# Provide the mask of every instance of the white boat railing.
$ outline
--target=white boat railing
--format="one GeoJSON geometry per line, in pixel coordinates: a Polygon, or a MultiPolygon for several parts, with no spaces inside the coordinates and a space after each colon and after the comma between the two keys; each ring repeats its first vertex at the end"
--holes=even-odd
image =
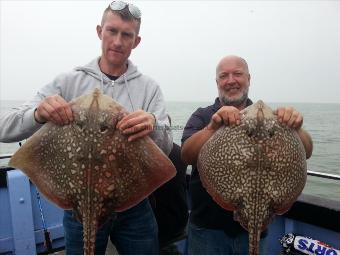
{"type": "Polygon", "coordinates": [[[10,157],[14,154],[1,154],[0,157],[0,161],[1,159],[5,159],[12,158],[10,157]]]}
{"type": "Polygon", "coordinates": [[[329,179],[338,180],[340,180],[340,175],[333,174],[321,172],[308,170],[307,173],[308,175],[318,177],[329,179]]]}

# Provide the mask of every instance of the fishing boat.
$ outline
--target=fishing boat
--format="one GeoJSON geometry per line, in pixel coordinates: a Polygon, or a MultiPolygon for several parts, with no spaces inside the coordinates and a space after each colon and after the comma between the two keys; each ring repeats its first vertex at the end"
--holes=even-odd
{"type": "MultiPolygon", "coordinates": [[[[46,200],[24,174],[19,170],[5,166],[0,168],[0,255],[7,255],[11,254],[20,255],[24,255],[47,254],[64,249],[64,234],[62,222],[63,214],[63,210],[46,200]]],[[[307,252],[303,254],[339,255],[336,249],[340,249],[340,201],[336,201],[326,198],[322,198],[306,194],[302,194],[287,213],[283,215],[275,217],[268,229],[268,255],[285,254],[291,254],[287,251],[289,244],[289,239],[299,238],[301,246],[307,252]],[[285,247],[286,245],[286,253],[284,253],[285,247]]],[[[184,235],[172,241],[183,255],[187,254],[187,243],[186,236],[184,235]]],[[[308,171],[308,175],[335,181],[340,184],[340,176],[312,171],[308,171]]],[[[0,155],[0,160],[8,160],[12,155],[0,155]]]]}

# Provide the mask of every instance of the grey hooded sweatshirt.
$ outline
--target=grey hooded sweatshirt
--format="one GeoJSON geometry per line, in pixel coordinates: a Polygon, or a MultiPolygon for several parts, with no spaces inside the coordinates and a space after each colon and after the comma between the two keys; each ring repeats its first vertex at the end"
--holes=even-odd
{"type": "Polygon", "coordinates": [[[166,111],[163,96],[159,86],[154,80],[140,73],[130,60],[128,63],[128,70],[116,80],[112,81],[105,75],[101,71],[98,64],[100,58],[96,58],[88,64],[82,67],[78,67],[68,73],[59,75],[51,82],[38,91],[37,95],[31,100],[16,108],[4,113],[0,113],[0,142],[15,142],[20,141],[29,137],[43,125],[36,122],[34,116],[34,111],[37,106],[45,97],[58,94],[67,101],[69,101],[79,96],[91,93],[95,88],[99,88],[104,94],[110,96],[124,107],[127,111],[132,112],[141,109],[155,115],[156,119],[156,129],[149,135],[161,149],[168,155],[172,148],[172,136],[166,111]]]}

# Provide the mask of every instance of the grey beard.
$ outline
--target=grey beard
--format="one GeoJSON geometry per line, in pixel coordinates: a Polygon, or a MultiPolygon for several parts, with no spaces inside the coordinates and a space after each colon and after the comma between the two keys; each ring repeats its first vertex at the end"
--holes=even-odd
{"type": "Polygon", "coordinates": [[[225,97],[220,97],[220,102],[221,102],[223,106],[231,106],[238,107],[244,104],[248,98],[248,93],[244,93],[240,98],[236,99],[232,99],[225,97]]]}

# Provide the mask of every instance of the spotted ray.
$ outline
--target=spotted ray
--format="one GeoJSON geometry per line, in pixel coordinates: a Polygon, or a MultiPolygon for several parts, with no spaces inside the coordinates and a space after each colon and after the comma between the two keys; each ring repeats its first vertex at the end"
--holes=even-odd
{"type": "Polygon", "coordinates": [[[260,234],[266,227],[274,215],[286,212],[302,191],[306,181],[306,154],[301,141],[296,131],[280,125],[272,110],[260,100],[258,102],[241,111],[241,125],[233,127],[222,127],[205,143],[200,152],[198,162],[198,168],[203,185],[216,202],[224,209],[234,211],[234,217],[249,233],[249,255],[258,255],[260,234]]]}
{"type": "Polygon", "coordinates": [[[133,142],[127,142],[127,138],[115,127],[118,121],[126,112],[123,108],[109,97],[104,95],[97,89],[93,93],[74,99],[71,103],[75,122],[64,126],[58,126],[48,122],[28,140],[14,155],[9,164],[13,167],[20,169],[27,174],[32,181],[48,199],[64,209],[73,209],[84,227],[84,250],[87,255],[94,254],[95,237],[97,230],[110,216],[114,212],[120,212],[128,209],[140,202],[156,189],[175,175],[175,169],[172,163],[148,136],[133,142]]]}

